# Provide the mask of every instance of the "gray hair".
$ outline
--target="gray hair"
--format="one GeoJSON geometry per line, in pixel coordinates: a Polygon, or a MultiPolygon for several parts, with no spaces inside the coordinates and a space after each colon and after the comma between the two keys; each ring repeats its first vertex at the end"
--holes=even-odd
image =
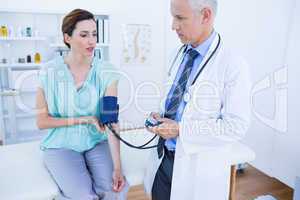
{"type": "Polygon", "coordinates": [[[208,7],[207,6],[211,8],[212,10],[214,15],[218,14],[217,13],[218,4],[218,0],[188,0],[190,4],[190,5],[194,11],[202,11],[200,10],[204,7],[208,7]]]}

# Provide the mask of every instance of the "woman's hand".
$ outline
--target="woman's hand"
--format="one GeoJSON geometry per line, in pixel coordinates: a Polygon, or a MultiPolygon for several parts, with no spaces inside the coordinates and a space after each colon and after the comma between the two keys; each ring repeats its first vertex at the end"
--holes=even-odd
{"type": "Polygon", "coordinates": [[[114,192],[118,192],[122,191],[123,187],[124,189],[125,183],[125,179],[123,175],[122,174],[121,170],[114,170],[113,173],[113,190],[114,192]]]}
{"type": "Polygon", "coordinates": [[[105,126],[103,124],[99,123],[99,120],[94,116],[84,116],[86,117],[81,117],[77,120],[79,120],[79,124],[93,124],[96,128],[98,132],[104,132],[105,130],[105,126]]]}

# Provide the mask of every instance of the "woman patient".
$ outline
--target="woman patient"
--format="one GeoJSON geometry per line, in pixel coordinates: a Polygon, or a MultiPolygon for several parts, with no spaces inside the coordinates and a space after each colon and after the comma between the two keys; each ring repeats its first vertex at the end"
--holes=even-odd
{"type": "MultiPolygon", "coordinates": [[[[122,174],[120,158],[120,143],[113,135],[104,128],[98,120],[99,113],[100,99],[105,96],[117,96],[117,85],[119,77],[115,68],[107,62],[102,61],[98,58],[93,56],[96,45],[97,37],[96,23],[93,14],[85,10],[79,9],[75,9],[64,17],[62,27],[62,31],[64,38],[64,42],[70,50],[65,57],[59,56],[48,62],[39,73],[39,85],[36,104],[38,109],[37,118],[37,126],[41,129],[48,129],[48,133],[40,145],[43,152],[44,162],[49,172],[57,184],[61,192],[60,199],[96,200],[99,199],[116,199],[125,200],[128,189],[128,185],[122,174]]],[[[118,131],[118,124],[114,123],[114,128],[118,131]]]]}

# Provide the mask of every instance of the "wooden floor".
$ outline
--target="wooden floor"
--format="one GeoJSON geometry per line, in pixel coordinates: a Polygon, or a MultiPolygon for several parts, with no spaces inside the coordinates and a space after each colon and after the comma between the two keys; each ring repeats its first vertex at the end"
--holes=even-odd
{"type": "Polygon", "coordinates": [[[243,174],[238,174],[237,179],[237,195],[236,193],[237,200],[251,200],[258,196],[263,195],[268,195],[268,194],[273,196],[279,200],[292,200],[293,198],[293,189],[292,189],[276,179],[268,176],[253,167],[249,166],[245,171],[243,174]]]}
{"type": "MultiPolygon", "coordinates": [[[[239,200],[252,200],[258,196],[263,195],[268,195],[268,194],[273,196],[279,200],[292,200],[293,190],[284,184],[279,181],[264,174],[253,167],[251,165],[245,169],[244,173],[238,174],[237,177],[237,185],[236,192],[237,190],[236,199],[239,200]]],[[[128,200],[149,200],[144,194],[142,186],[135,186],[130,189],[128,196],[128,200]]]]}

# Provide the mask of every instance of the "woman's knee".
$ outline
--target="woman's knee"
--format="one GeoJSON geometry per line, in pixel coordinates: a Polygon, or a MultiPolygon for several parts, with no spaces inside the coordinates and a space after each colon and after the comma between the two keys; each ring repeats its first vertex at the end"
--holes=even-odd
{"type": "Polygon", "coordinates": [[[108,180],[105,180],[104,182],[103,178],[100,182],[99,180],[93,183],[93,187],[95,192],[96,192],[96,194],[100,196],[108,192],[111,192],[112,190],[112,183],[113,185],[112,181],[108,180]]]}

